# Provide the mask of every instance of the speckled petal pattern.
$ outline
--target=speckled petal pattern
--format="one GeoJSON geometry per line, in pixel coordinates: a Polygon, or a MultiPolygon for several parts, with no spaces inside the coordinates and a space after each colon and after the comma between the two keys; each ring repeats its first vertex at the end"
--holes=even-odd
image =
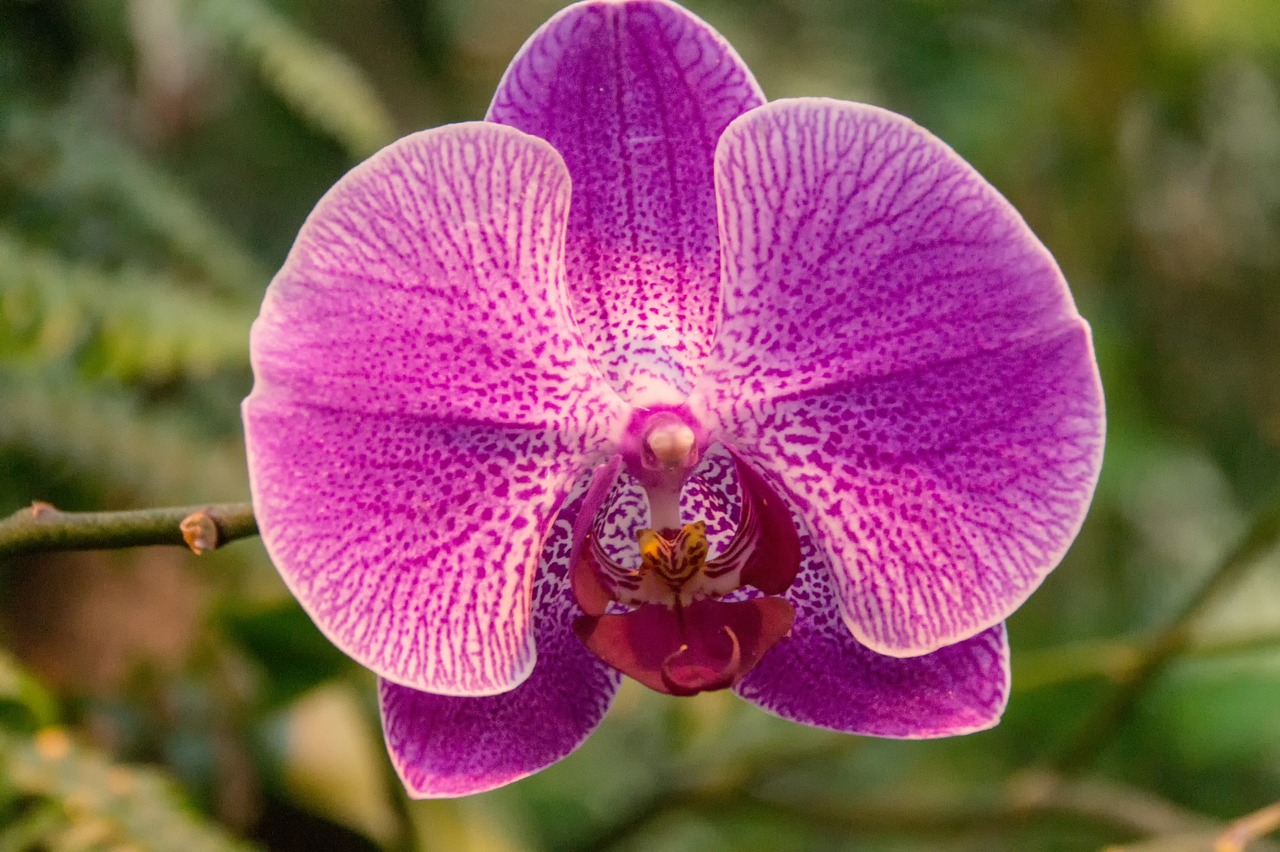
{"type": "Polygon", "coordinates": [[[556,509],[575,479],[603,450],[626,408],[594,369],[566,311],[561,263],[570,181],[559,156],[546,143],[510,128],[474,122],[415,134],[388,147],[342,179],[317,205],[270,289],[250,341],[256,384],[244,407],[251,487],[263,539],[282,576],[318,625],[343,651],[384,677],[408,686],[450,695],[486,695],[510,689],[528,676],[536,657],[529,619],[533,571],[556,509]]]}
{"type": "Polygon", "coordinates": [[[578,612],[569,593],[566,570],[571,543],[573,518],[578,514],[584,489],[579,488],[577,498],[568,502],[553,527],[544,552],[535,588],[534,603],[538,664],[530,678],[510,692],[489,697],[456,697],[431,695],[381,680],[380,695],[385,737],[394,764],[411,795],[422,798],[451,797],[481,792],[518,780],[568,755],[587,737],[605,715],[622,677],[596,658],[573,635],[571,625],[578,612]]]}
{"type": "Polygon", "coordinates": [[[725,133],[716,157],[726,284],[721,333],[689,407],[752,465],[777,478],[826,552],[847,623],[860,643],[894,657],[920,655],[974,635],[1004,620],[1058,563],[1083,521],[1100,467],[1104,425],[1101,389],[1087,326],[1077,313],[1054,261],[1009,204],[944,144],[904,118],[872,107],[819,99],[774,102],[737,120],[725,133]]]}
{"type": "Polygon", "coordinates": [[[545,138],[563,155],[574,183],[566,250],[569,290],[584,337],[605,374],[624,397],[635,403],[678,402],[687,392],[709,351],[719,293],[719,260],[712,164],[717,139],[730,120],[764,101],[757,84],[731,47],[710,27],[680,7],[664,0],[591,1],[566,8],[535,33],[511,64],[494,98],[487,118],[545,138]]]}
{"type": "Polygon", "coordinates": [[[682,491],[681,515],[683,522],[702,521],[706,523],[710,555],[714,557],[724,552],[730,544],[739,525],[741,513],[741,487],[738,481],[733,458],[720,443],[711,445],[682,491]]]}
{"type": "Polygon", "coordinates": [[[904,117],[867,105],[816,98],[775,101],[735,121],[723,136],[717,153],[716,174],[726,278],[722,319],[702,390],[718,383],[724,394],[774,398],[857,378],[899,373],[1000,348],[1081,323],[1069,292],[1051,256],[1008,202],[944,143],[904,117]]]}
{"type": "Polygon", "coordinates": [[[853,734],[895,738],[928,738],[958,735],[986,729],[998,723],[1010,693],[1008,650],[1004,624],[991,627],[976,636],[922,656],[902,658],[879,655],[854,640],[830,600],[833,594],[828,568],[808,535],[801,535],[805,566],[795,585],[784,595],[797,609],[791,633],[771,649],[735,689],[741,697],[780,717],[801,723],[853,734]]]}

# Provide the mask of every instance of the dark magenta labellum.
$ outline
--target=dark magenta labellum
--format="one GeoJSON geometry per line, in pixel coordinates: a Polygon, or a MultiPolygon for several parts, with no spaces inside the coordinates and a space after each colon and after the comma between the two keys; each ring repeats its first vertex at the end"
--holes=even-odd
{"type": "Polygon", "coordinates": [[[573,626],[580,639],[601,660],[656,691],[681,696],[734,686],[760,659],[764,653],[789,632],[795,616],[794,608],[784,599],[772,596],[732,602],[701,598],[687,606],[667,607],[660,604],[642,605],[630,613],[580,617],[573,626]]]}

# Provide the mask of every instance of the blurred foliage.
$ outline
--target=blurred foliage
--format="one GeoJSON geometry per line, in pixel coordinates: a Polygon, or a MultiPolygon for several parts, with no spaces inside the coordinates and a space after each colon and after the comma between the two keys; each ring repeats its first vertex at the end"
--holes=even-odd
{"type": "MultiPolygon", "coordinates": [[[[908,743],[847,738],[785,724],[722,694],[673,701],[629,684],[598,733],[569,760],[515,786],[463,801],[406,802],[381,751],[371,677],[334,651],[287,596],[256,541],[201,558],[165,552],[35,556],[0,565],[0,782],[0,849],[583,849],[1089,849],[1114,843],[1204,850],[1223,825],[1280,798],[1280,572],[1266,518],[1280,495],[1280,3],[1260,0],[689,0],[690,7],[728,35],[772,97],[823,95],[868,101],[905,113],[947,140],[1010,197],[1058,258],[1095,333],[1112,421],[1103,479],[1089,522],[1063,566],[1011,621],[1016,693],[999,729],[950,742],[908,743]],[[1218,575],[1238,540],[1262,535],[1248,562],[1218,575]],[[1207,588],[1191,619],[1177,616],[1207,588]]],[[[311,205],[351,165],[401,132],[481,116],[507,61],[558,2],[479,0],[0,0],[0,516],[36,498],[75,510],[243,499],[247,494],[237,405],[250,388],[246,337],[264,289],[311,205]]]]}

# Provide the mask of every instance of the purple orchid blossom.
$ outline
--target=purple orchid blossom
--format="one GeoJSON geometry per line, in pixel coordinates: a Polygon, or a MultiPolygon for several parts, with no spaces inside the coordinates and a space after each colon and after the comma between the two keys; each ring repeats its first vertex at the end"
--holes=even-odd
{"type": "Polygon", "coordinates": [[[561,11],[528,41],[503,78],[486,119],[408,135],[350,172],[318,203],[268,292],[251,340],[256,385],[244,408],[252,491],[263,539],[283,578],[324,634],[379,677],[386,744],[410,794],[422,797],[467,795],[517,780],[566,756],[599,724],[624,675],[678,696],[724,687],[782,718],[846,732],[901,738],[944,737],[994,726],[1008,698],[1008,652],[1003,623],[1058,563],[1082,524],[1102,460],[1104,405],[1089,333],[1051,256],[1005,199],[941,141],[903,117],[869,106],[821,98],[769,102],[731,47],[703,22],[667,0],[589,0],[561,11]]]}

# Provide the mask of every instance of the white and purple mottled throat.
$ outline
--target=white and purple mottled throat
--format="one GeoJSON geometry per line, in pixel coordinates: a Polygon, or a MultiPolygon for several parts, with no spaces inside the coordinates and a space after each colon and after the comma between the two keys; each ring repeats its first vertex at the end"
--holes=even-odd
{"type": "Polygon", "coordinates": [[[682,406],[638,411],[629,425],[620,457],[598,471],[583,511],[595,514],[577,523],[572,576],[574,594],[584,613],[575,623],[576,634],[598,658],[653,689],[677,696],[730,687],[739,682],[772,646],[789,632],[795,615],[792,605],[779,596],[793,583],[800,564],[799,537],[787,506],[766,481],[729,450],[739,484],[742,504],[733,537],[724,552],[710,559],[705,520],[684,523],[681,513],[681,495],[709,444],[705,430],[682,406]],[[608,516],[611,492],[623,467],[644,489],[649,505],[650,527],[635,531],[640,567],[627,568],[609,556],[600,543],[600,528],[608,516]],[[747,586],[765,594],[752,597],[747,586]]]}

